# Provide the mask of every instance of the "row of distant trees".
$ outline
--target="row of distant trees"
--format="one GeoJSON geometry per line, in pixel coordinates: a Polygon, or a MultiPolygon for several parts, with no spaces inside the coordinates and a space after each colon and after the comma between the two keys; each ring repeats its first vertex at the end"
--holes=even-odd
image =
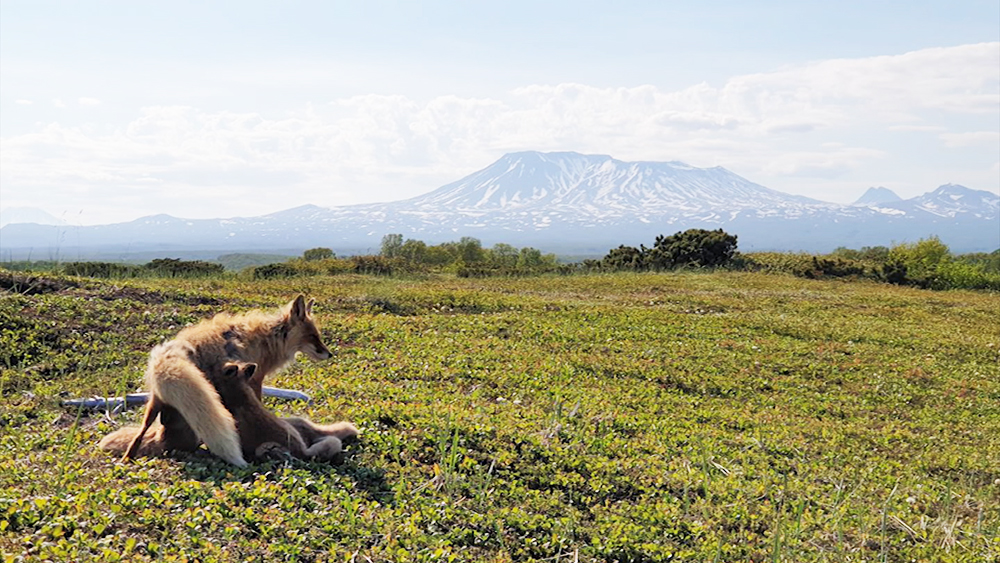
{"type": "Polygon", "coordinates": [[[60,269],[64,274],[88,277],[118,278],[139,277],[192,277],[221,275],[225,269],[221,264],[199,260],[189,261],[171,258],[160,258],[141,265],[107,262],[90,262],[82,261],[63,263],[60,269]]]}
{"type": "MultiPolygon", "coordinates": [[[[329,248],[319,247],[306,250],[301,257],[243,269],[242,274],[257,279],[352,273],[375,275],[436,272],[453,273],[462,277],[516,276],[558,273],[631,271],[635,272],[714,268],[785,273],[808,278],[855,278],[935,289],[959,288],[1000,290],[1000,252],[955,255],[936,237],[896,245],[864,247],[858,250],[841,247],[828,254],[760,252],[745,254],[738,252],[737,237],[722,230],[689,229],[672,235],[658,235],[650,247],[622,245],[609,251],[602,259],[560,264],[556,256],[531,247],[518,248],[504,242],[485,248],[479,239],[469,237],[434,245],[398,234],[383,236],[379,254],[339,257],[329,248]]],[[[70,275],[112,278],[139,277],[197,277],[223,275],[224,267],[219,263],[162,258],[140,265],[104,262],[72,262],[44,267],[70,275]]]]}
{"type": "Polygon", "coordinates": [[[448,242],[436,245],[427,245],[424,241],[413,239],[404,239],[403,234],[387,234],[382,238],[380,256],[389,259],[400,259],[410,263],[432,266],[447,266],[510,269],[546,269],[555,267],[558,263],[555,254],[544,254],[538,249],[531,247],[517,248],[507,243],[498,243],[488,248],[484,247],[479,239],[472,237],[462,237],[458,242],[448,242]]]}
{"type": "Polygon", "coordinates": [[[485,248],[479,239],[472,237],[463,237],[458,240],[434,245],[430,245],[421,240],[404,238],[403,234],[387,234],[382,238],[379,254],[338,258],[330,248],[319,247],[306,250],[301,259],[291,261],[279,267],[272,265],[258,267],[255,271],[255,277],[273,277],[325,271],[332,274],[348,272],[382,275],[405,272],[422,272],[433,271],[452,272],[462,276],[516,275],[533,274],[559,270],[560,265],[555,254],[546,254],[533,247],[517,248],[507,243],[499,243],[485,248]]]}

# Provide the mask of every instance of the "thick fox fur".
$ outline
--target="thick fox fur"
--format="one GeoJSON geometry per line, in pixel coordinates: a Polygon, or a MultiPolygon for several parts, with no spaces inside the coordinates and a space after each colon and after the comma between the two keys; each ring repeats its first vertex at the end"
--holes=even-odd
{"type": "MultiPolygon", "coordinates": [[[[150,394],[141,427],[136,431],[122,459],[129,459],[145,451],[156,452],[166,449],[168,444],[177,443],[184,449],[190,443],[184,438],[185,424],[215,454],[236,466],[245,466],[235,422],[216,391],[224,365],[229,362],[256,363],[250,385],[259,393],[265,377],[287,365],[299,351],[316,361],[331,358],[330,350],[322,343],[319,332],[311,316],[312,303],[300,296],[278,311],[269,313],[257,311],[236,315],[223,313],[183,330],[172,340],[153,349],[144,378],[150,394]],[[163,430],[152,435],[153,441],[143,449],[144,436],[159,414],[163,430]],[[169,424],[162,424],[162,412],[168,407],[175,409],[178,416],[169,424]]],[[[102,447],[115,451],[121,437],[133,431],[123,429],[101,441],[102,447]]]]}
{"type": "MultiPolygon", "coordinates": [[[[223,376],[217,383],[219,394],[225,406],[232,414],[236,422],[244,458],[261,458],[277,452],[287,453],[299,459],[309,459],[330,460],[342,450],[341,439],[332,435],[310,435],[310,441],[304,440],[296,427],[267,410],[262,403],[251,381],[254,377],[257,366],[253,363],[243,364],[228,363],[223,369],[223,376]]],[[[308,423],[309,429],[318,428],[308,423]]]]}

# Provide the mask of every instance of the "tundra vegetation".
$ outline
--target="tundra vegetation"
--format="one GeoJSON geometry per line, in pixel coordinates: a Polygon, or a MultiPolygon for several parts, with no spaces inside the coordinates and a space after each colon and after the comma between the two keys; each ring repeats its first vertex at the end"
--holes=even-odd
{"type": "Polygon", "coordinates": [[[574,263],[561,262],[557,256],[529,247],[518,249],[502,242],[486,249],[477,238],[464,237],[458,241],[429,246],[422,241],[404,238],[401,234],[385,235],[380,254],[337,258],[329,248],[309,249],[301,258],[247,269],[244,273],[256,279],[351,273],[382,275],[453,273],[460,277],[515,277],[554,273],[563,274],[628,271],[637,272],[724,268],[729,270],[785,273],[812,279],[830,279],[867,280],[932,289],[975,289],[1000,291],[1000,252],[953,255],[946,245],[934,236],[916,242],[864,248],[857,250],[841,247],[826,255],[813,255],[804,253],[758,252],[743,254],[737,251],[737,237],[722,230],[689,229],[669,236],[658,236],[651,248],[622,245],[610,250],[602,259],[589,259],[574,263]]]}
{"type": "Polygon", "coordinates": [[[142,265],[107,262],[10,261],[3,264],[7,269],[21,271],[45,271],[81,276],[119,279],[141,277],[213,277],[226,273],[256,280],[351,273],[375,275],[416,275],[448,273],[463,277],[520,277],[554,273],[565,274],[625,271],[642,272],[687,269],[724,268],[730,270],[786,273],[811,279],[830,278],[861,279],[933,289],[977,289],[1000,291],[1000,252],[953,255],[948,247],[934,236],[914,242],[864,248],[857,250],[841,247],[826,255],[782,252],[756,252],[744,254],[737,251],[737,237],[722,230],[691,229],[669,236],[659,235],[651,248],[622,245],[609,251],[603,258],[569,262],[531,247],[518,248],[502,242],[487,248],[475,237],[433,245],[398,234],[384,235],[379,254],[337,257],[332,249],[323,247],[308,249],[298,259],[272,255],[231,254],[219,256],[217,262],[189,261],[172,258],[157,259],[142,265]]]}
{"type": "MultiPolygon", "coordinates": [[[[0,550],[6,560],[504,561],[991,561],[1000,553],[1000,372],[999,294],[986,290],[931,291],[916,285],[877,283],[865,276],[798,275],[753,255],[760,268],[617,271],[597,267],[571,275],[460,276],[458,271],[371,275],[349,271],[254,278],[250,273],[93,278],[0,269],[0,550]],[[59,407],[62,396],[120,395],[140,386],[147,351],[186,325],[220,312],[272,307],[300,292],[317,299],[314,311],[335,358],[319,365],[302,360],[267,383],[310,392],[313,404],[265,402],[281,416],[305,415],[317,421],[352,420],[362,432],[338,464],[276,459],[238,470],[204,451],[123,464],[95,447],[99,438],[141,414],[81,413],[59,407]]],[[[959,260],[916,244],[914,256],[936,255],[936,265],[959,260]]],[[[300,264],[324,265],[341,259],[318,252],[300,264]]],[[[870,251],[886,264],[895,249],[870,251]]]]}

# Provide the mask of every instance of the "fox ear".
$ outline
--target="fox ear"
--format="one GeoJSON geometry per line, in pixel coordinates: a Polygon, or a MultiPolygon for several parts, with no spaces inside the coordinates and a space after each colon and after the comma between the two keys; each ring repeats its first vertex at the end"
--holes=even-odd
{"type": "Polygon", "coordinates": [[[305,320],[308,315],[308,307],[306,301],[305,296],[300,294],[290,303],[289,318],[297,320],[305,320]]]}
{"type": "Polygon", "coordinates": [[[245,379],[250,380],[256,372],[258,366],[254,363],[247,363],[243,368],[243,375],[245,379]]]}
{"type": "Polygon", "coordinates": [[[315,304],[315,299],[309,299],[306,305],[306,315],[311,317],[313,305],[315,304]]]}
{"type": "Polygon", "coordinates": [[[223,368],[223,375],[226,377],[232,377],[236,375],[239,371],[239,365],[232,363],[226,363],[223,368]]]}

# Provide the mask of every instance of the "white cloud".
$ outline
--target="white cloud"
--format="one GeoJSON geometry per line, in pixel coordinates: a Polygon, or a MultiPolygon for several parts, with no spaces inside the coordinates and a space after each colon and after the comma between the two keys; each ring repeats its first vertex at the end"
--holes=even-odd
{"type": "Polygon", "coordinates": [[[779,101],[801,101],[835,103],[839,100],[856,100],[894,115],[922,108],[968,113],[995,113],[1000,97],[997,86],[1000,79],[1000,43],[984,43],[956,47],[927,49],[894,56],[829,60],[777,72],[737,78],[732,82],[750,89],[761,89],[772,94],[769,98],[779,101]]]}
{"type": "MultiPolygon", "coordinates": [[[[402,198],[425,192],[490,163],[508,150],[571,150],[608,154],[624,159],[684,160],[698,166],[724,165],[774,188],[798,185],[788,179],[842,179],[885,160],[898,148],[883,137],[914,131],[936,132],[950,148],[997,142],[998,132],[965,129],[947,116],[973,116],[978,122],[1000,114],[1000,43],[922,50],[897,56],[823,61],[773,72],[734,77],[718,88],[703,83],[678,91],[663,91],[654,87],[602,88],[579,84],[530,85],[493,98],[467,98],[451,95],[420,101],[397,95],[364,95],[290,109],[277,114],[206,111],[187,106],[147,107],[125,124],[72,127],[53,123],[26,134],[1,139],[0,168],[5,194],[12,189],[35,192],[48,201],[150,207],[131,216],[157,209],[188,216],[217,216],[224,205],[229,215],[263,213],[302,203],[333,205],[402,198]],[[197,205],[184,201],[183,194],[207,202],[197,205]]],[[[79,105],[97,105],[100,100],[79,97],[79,105]]],[[[913,169],[934,165],[918,156],[913,169]]],[[[812,180],[801,185],[823,187],[812,180]]]]}
{"type": "Polygon", "coordinates": [[[23,99],[19,99],[15,100],[15,103],[19,105],[32,105],[33,102],[31,100],[23,99]]]}
{"type": "Polygon", "coordinates": [[[943,132],[947,130],[947,128],[939,125],[893,125],[887,129],[891,131],[910,132],[943,132]]]}
{"type": "Polygon", "coordinates": [[[946,146],[952,148],[958,148],[985,145],[996,145],[1000,144],[1000,131],[972,131],[974,132],[950,133],[943,133],[940,136],[946,146]]]}
{"type": "Polygon", "coordinates": [[[885,157],[885,152],[880,150],[848,147],[840,148],[831,147],[826,151],[796,152],[783,154],[776,157],[764,167],[764,171],[770,174],[785,176],[800,176],[826,178],[835,178],[843,176],[868,160],[881,158],[885,157]]]}
{"type": "Polygon", "coordinates": [[[101,101],[98,99],[90,97],[82,97],[78,99],[78,104],[81,106],[96,106],[101,104],[101,101]]]}
{"type": "Polygon", "coordinates": [[[816,130],[819,126],[818,124],[806,122],[789,122],[785,123],[777,122],[773,122],[768,124],[765,132],[774,134],[789,133],[806,133],[816,130]]]}

